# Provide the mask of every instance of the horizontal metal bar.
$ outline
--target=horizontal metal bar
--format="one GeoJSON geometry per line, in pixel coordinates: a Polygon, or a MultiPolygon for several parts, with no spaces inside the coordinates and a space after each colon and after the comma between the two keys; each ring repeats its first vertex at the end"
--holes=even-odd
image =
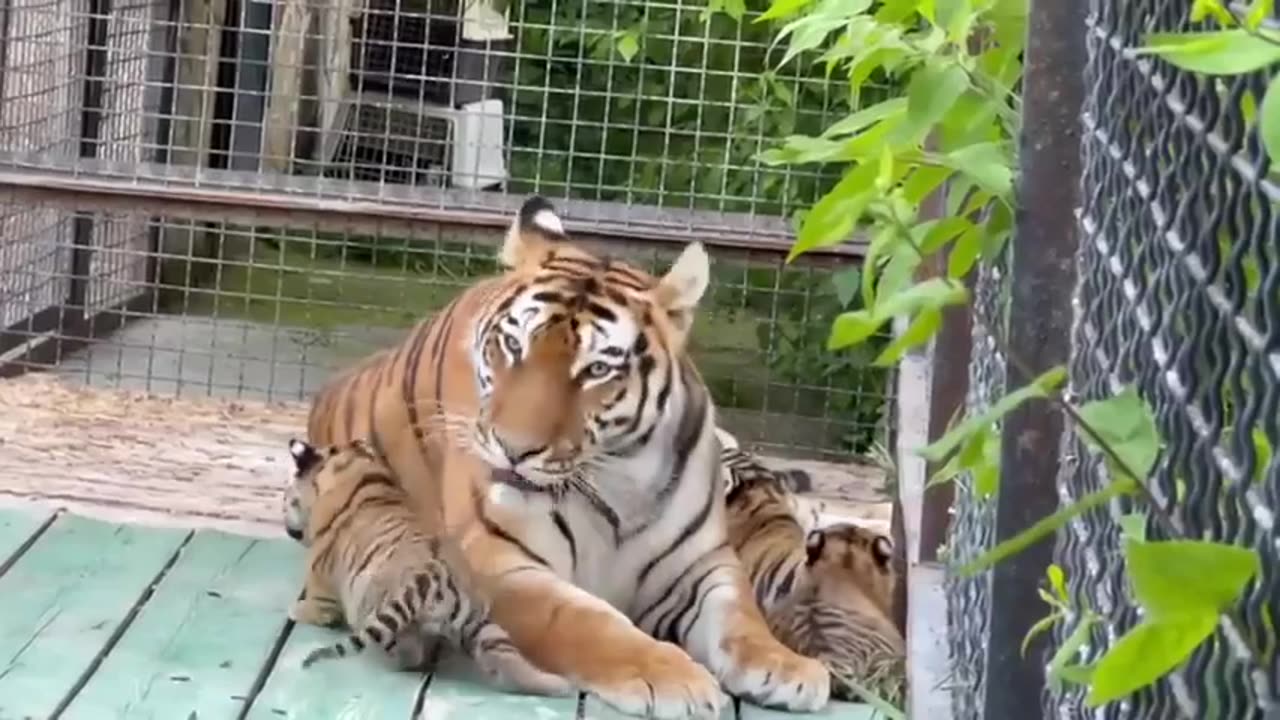
{"type": "MultiPolygon", "coordinates": [[[[264,214],[303,216],[320,223],[336,221],[351,229],[382,228],[387,222],[414,223],[430,222],[496,228],[506,228],[523,198],[502,193],[356,183],[322,178],[265,174],[180,166],[111,163],[107,168],[103,161],[85,160],[65,168],[28,167],[34,159],[18,159],[0,154],[0,198],[87,208],[118,209],[199,219],[226,219],[229,213],[246,221],[261,222],[264,214]],[[352,193],[353,186],[370,185],[377,193],[352,193]]],[[[693,210],[675,210],[610,202],[557,200],[566,228],[573,234],[620,240],[679,245],[698,239],[712,247],[785,254],[793,245],[790,233],[782,233],[783,222],[777,218],[693,210]]],[[[842,244],[809,252],[814,261],[824,258],[857,259],[865,255],[866,242],[858,238],[842,244]]]]}

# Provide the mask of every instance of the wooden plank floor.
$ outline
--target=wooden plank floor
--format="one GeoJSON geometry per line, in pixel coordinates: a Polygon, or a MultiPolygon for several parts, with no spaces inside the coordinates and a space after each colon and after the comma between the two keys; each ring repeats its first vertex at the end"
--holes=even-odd
{"type": "MultiPolygon", "coordinates": [[[[299,663],[308,650],[338,638],[337,631],[291,624],[285,612],[301,588],[302,549],[294,542],[232,535],[221,531],[122,525],[65,513],[0,510],[0,720],[47,718],[193,720],[324,720],[340,718],[455,720],[539,720],[612,719],[622,717],[590,698],[541,698],[490,691],[466,659],[447,655],[429,675],[394,671],[372,654],[320,663],[304,672],[299,663]]],[[[869,720],[875,715],[867,706],[835,703],[816,716],[829,720],[869,720]]],[[[804,716],[771,712],[745,705],[725,712],[725,720],[772,720],[804,716]]]]}

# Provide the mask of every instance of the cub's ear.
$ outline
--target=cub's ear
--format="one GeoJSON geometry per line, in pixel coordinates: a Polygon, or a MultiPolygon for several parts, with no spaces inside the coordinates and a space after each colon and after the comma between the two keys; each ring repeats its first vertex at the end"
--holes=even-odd
{"type": "Polygon", "coordinates": [[[806,565],[812,565],[821,557],[825,544],[825,533],[821,530],[812,530],[806,536],[805,542],[806,556],[806,565]]]}
{"type": "Polygon", "coordinates": [[[682,335],[687,333],[692,325],[694,311],[709,285],[710,275],[710,263],[709,256],[700,242],[693,242],[686,246],[669,271],[662,277],[654,291],[654,297],[658,306],[665,310],[677,329],[682,335]]]}
{"type": "Polygon", "coordinates": [[[871,545],[872,553],[878,565],[882,568],[888,568],[893,557],[894,545],[890,537],[881,535],[875,538],[871,545]]]}
{"type": "Polygon", "coordinates": [[[562,223],[553,205],[543,197],[535,195],[526,199],[508,232],[500,252],[499,261],[506,269],[515,269],[531,265],[537,265],[544,261],[553,248],[554,244],[565,240],[566,236],[562,223]]]}
{"type": "Polygon", "coordinates": [[[312,469],[321,458],[319,454],[314,447],[304,441],[296,439],[290,439],[289,446],[289,450],[295,464],[295,468],[298,473],[302,473],[312,469]]]}

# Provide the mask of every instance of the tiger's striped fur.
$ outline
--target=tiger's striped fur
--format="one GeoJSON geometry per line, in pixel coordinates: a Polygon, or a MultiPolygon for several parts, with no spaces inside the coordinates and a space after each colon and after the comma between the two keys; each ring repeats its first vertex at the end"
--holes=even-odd
{"type": "Polygon", "coordinates": [[[730,541],[741,558],[772,632],[792,650],[821,660],[833,674],[832,693],[839,698],[857,699],[848,678],[871,688],[893,703],[901,700],[905,678],[904,640],[892,620],[891,607],[895,576],[891,561],[893,547],[889,538],[847,522],[814,529],[805,529],[796,515],[793,491],[779,473],[758,473],[742,480],[727,499],[730,541]]]}
{"type": "Polygon", "coordinates": [[[361,652],[369,645],[378,645],[403,667],[419,667],[427,661],[429,637],[451,640],[475,660],[479,668],[500,687],[547,695],[566,695],[575,689],[564,679],[537,669],[518,653],[505,632],[490,620],[485,601],[467,581],[466,565],[449,544],[422,531],[407,496],[388,469],[360,442],[318,449],[296,439],[289,444],[295,467],[294,479],[286,493],[285,522],[287,532],[308,547],[306,593],[289,612],[294,621],[326,625],[344,621],[353,630],[347,639],[311,651],[302,662],[304,669],[317,661],[361,652]]]}
{"type": "Polygon", "coordinates": [[[755,703],[797,711],[818,710],[828,701],[829,678],[821,663],[787,650],[768,630],[739,561],[727,543],[713,404],[685,349],[694,314],[709,281],[709,258],[697,242],[685,248],[667,273],[657,278],[616,258],[597,256],[571,244],[551,204],[531,197],[517,214],[499,256],[506,272],[466,288],[440,313],[418,325],[401,344],[372,356],[324,386],[313,402],[308,434],[319,445],[364,438],[404,482],[425,522],[460,537],[467,562],[492,589],[493,617],[531,661],[574,682],[622,712],[662,718],[716,717],[725,701],[721,688],[755,703]]]}

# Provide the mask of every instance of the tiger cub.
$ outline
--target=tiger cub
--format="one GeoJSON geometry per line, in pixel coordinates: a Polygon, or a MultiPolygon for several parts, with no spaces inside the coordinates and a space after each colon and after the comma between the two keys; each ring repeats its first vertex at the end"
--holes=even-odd
{"type": "Polygon", "coordinates": [[[855,682],[900,707],[906,692],[905,641],[892,618],[892,595],[896,577],[892,567],[893,544],[888,537],[851,523],[840,523],[806,533],[804,556],[807,571],[789,594],[765,616],[776,637],[797,652],[823,661],[832,673],[832,692],[835,697],[852,700],[860,698],[855,682]]]}
{"type": "Polygon", "coordinates": [[[308,548],[305,594],[289,611],[296,622],[331,626],[343,621],[353,630],[343,641],[311,651],[302,662],[304,668],[320,660],[358,653],[371,643],[382,647],[403,668],[421,667],[425,662],[431,636],[451,641],[474,659],[482,672],[502,688],[546,695],[566,695],[576,690],[564,679],[536,668],[517,651],[504,630],[489,620],[488,609],[468,582],[461,556],[450,544],[421,530],[405,491],[362,441],[319,449],[297,439],[288,446],[295,465],[294,477],[285,494],[285,524],[287,533],[308,548]]]}
{"type": "Polygon", "coordinates": [[[764,465],[757,456],[740,448],[737,439],[724,429],[717,427],[716,434],[721,443],[720,464],[726,499],[734,494],[737,488],[761,478],[767,477],[779,482],[786,491],[786,502],[793,515],[806,531],[819,527],[827,507],[825,502],[818,498],[806,497],[798,494],[813,491],[813,480],[806,471],[799,469],[774,470],[764,465]]]}
{"type": "Polygon", "coordinates": [[[794,651],[823,661],[831,672],[833,697],[858,700],[858,694],[847,679],[869,688],[890,702],[900,703],[905,691],[905,643],[892,619],[892,594],[896,578],[892,566],[893,545],[889,538],[847,522],[818,527],[820,510],[803,511],[795,494],[805,488],[794,472],[769,470],[745,452],[736,458],[738,473],[722,453],[722,470],[733,477],[726,494],[729,540],[746,568],[756,597],[775,636],[794,651]]]}

